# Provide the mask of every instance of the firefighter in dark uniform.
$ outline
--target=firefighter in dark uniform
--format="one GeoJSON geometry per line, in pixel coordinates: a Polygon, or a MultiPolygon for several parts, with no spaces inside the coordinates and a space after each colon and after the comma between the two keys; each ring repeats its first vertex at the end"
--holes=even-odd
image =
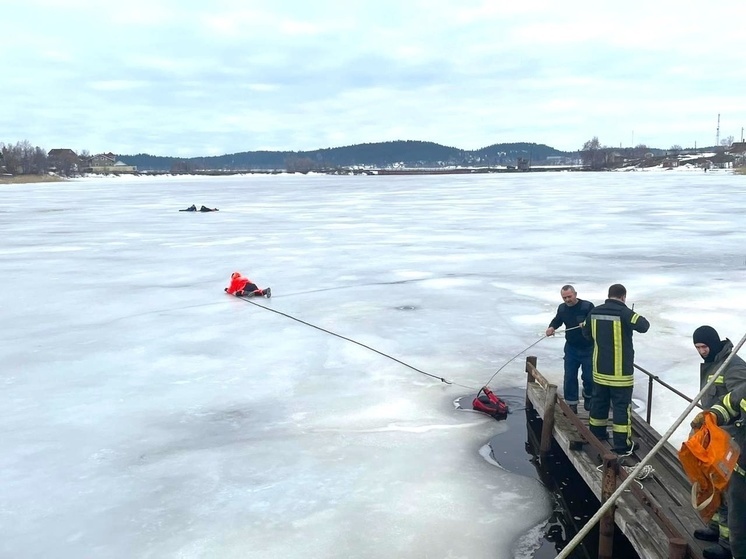
{"type": "MultiPolygon", "coordinates": [[[[719,508],[708,530],[695,530],[695,538],[718,540],[718,545],[705,548],[702,555],[706,559],[746,559],[746,362],[736,354],[701,401],[709,412],[713,412],[719,425],[723,426],[739,445],[742,451],[735,469],[730,478],[724,501],[727,505],[719,508]]],[[[719,335],[715,329],[709,326],[702,326],[693,333],[694,344],[704,361],[701,367],[701,386],[707,383],[733,350],[733,343],[727,339],[721,341],[719,335]]],[[[705,412],[700,412],[692,422],[692,428],[699,428],[703,422],[705,412]]]]}
{"type": "Polygon", "coordinates": [[[607,429],[609,410],[611,406],[613,425],[613,448],[616,453],[622,455],[629,455],[634,447],[631,436],[631,403],[634,381],[634,364],[633,331],[644,333],[648,331],[650,324],[647,319],[626,307],[626,288],[620,284],[615,284],[609,287],[608,298],[604,303],[591,310],[583,326],[583,333],[593,341],[593,379],[594,383],[589,422],[591,432],[602,441],[607,439],[607,429]]]}

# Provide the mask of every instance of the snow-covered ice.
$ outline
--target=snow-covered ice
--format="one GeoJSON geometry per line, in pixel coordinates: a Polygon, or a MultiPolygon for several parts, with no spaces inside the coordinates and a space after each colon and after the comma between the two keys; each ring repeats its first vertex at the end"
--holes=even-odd
{"type": "MultiPolygon", "coordinates": [[[[519,537],[536,529],[550,514],[551,499],[538,481],[499,469],[479,452],[501,426],[488,417],[454,410],[453,401],[485,383],[497,369],[541,336],[560,301],[560,286],[573,283],[581,297],[600,304],[610,283],[626,284],[629,304],[652,322],[650,333],[635,336],[636,362],[690,395],[697,393],[699,358],[690,341],[694,328],[707,322],[734,341],[743,335],[746,300],[742,295],[746,258],[746,177],[722,173],[544,173],[397,177],[267,176],[90,179],[61,183],[0,187],[0,286],[2,290],[2,359],[0,557],[78,558],[251,557],[375,558],[412,557],[488,559],[512,557],[519,537]],[[273,290],[273,297],[248,303],[222,293],[234,270],[273,290]],[[365,348],[303,324],[285,314],[348,337],[456,384],[446,385],[365,348]],[[177,212],[192,204],[221,208],[212,214],[177,212]]],[[[561,385],[562,338],[548,338],[531,349],[546,376],[561,385]]],[[[657,388],[653,408],[654,425],[663,432],[686,406],[682,399],[657,388]]],[[[498,374],[491,386],[497,391],[525,383],[522,355],[498,374]]],[[[644,402],[647,382],[639,377],[635,400],[644,402]]]]}

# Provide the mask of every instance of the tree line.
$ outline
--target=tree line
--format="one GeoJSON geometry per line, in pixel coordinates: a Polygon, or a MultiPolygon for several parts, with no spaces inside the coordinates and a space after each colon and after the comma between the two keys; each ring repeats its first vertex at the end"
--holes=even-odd
{"type": "Polygon", "coordinates": [[[168,172],[187,172],[195,170],[286,170],[290,172],[302,172],[330,170],[360,166],[387,167],[398,165],[410,168],[456,166],[515,165],[518,159],[527,159],[536,163],[545,163],[549,157],[576,157],[575,153],[562,152],[544,144],[526,143],[510,143],[496,144],[476,150],[465,150],[429,142],[409,140],[359,144],[347,146],[306,151],[250,151],[217,156],[186,158],[174,158],[147,154],[119,155],[120,159],[130,165],[136,165],[139,170],[150,170],[168,172]]]}
{"type": "Polygon", "coordinates": [[[3,167],[7,173],[16,174],[41,174],[46,172],[48,167],[47,151],[38,146],[34,146],[29,142],[25,140],[14,144],[16,145],[0,143],[0,167],[3,167]]]}
{"type": "MultiPolygon", "coordinates": [[[[684,150],[676,144],[666,151],[641,144],[630,148],[616,148],[604,146],[595,135],[576,152],[564,152],[543,144],[522,142],[496,144],[475,150],[464,150],[431,142],[413,141],[399,141],[368,143],[306,151],[253,151],[207,157],[179,158],[146,154],[118,155],[118,159],[143,171],[182,173],[210,170],[241,171],[260,170],[285,170],[291,172],[325,171],[358,166],[389,167],[398,165],[409,168],[456,166],[493,166],[516,165],[520,160],[534,165],[547,163],[551,159],[565,163],[581,161],[586,168],[597,170],[612,167],[617,159],[642,159],[650,155],[677,154],[684,150]]],[[[68,149],[57,149],[50,152],[25,140],[11,144],[0,143],[0,172],[15,174],[42,174],[51,170],[63,176],[70,176],[82,171],[91,155],[86,149],[77,154],[68,149]]],[[[732,136],[720,142],[725,146],[730,145],[733,140],[732,136]]]]}
{"type": "Polygon", "coordinates": [[[63,176],[71,176],[77,174],[85,163],[90,157],[90,153],[86,150],[82,150],[79,155],[69,150],[55,150],[61,152],[57,155],[51,155],[46,149],[32,145],[27,139],[13,144],[0,142],[0,172],[16,175],[31,174],[35,175],[44,174],[51,170],[63,176]]]}
{"type": "MultiPolygon", "coordinates": [[[[326,148],[308,151],[251,151],[217,156],[182,158],[146,154],[118,155],[118,159],[143,171],[154,171],[180,173],[209,170],[241,171],[246,170],[286,170],[290,172],[302,172],[330,170],[360,166],[383,167],[399,166],[411,168],[455,166],[486,166],[515,165],[518,160],[527,160],[537,163],[545,163],[550,156],[559,157],[573,155],[542,144],[520,142],[496,144],[476,150],[465,150],[436,143],[410,140],[359,144],[333,148],[326,148]]],[[[52,170],[62,175],[68,176],[81,170],[91,155],[85,149],[78,155],[67,149],[56,149],[49,152],[25,140],[17,143],[0,144],[0,167],[4,167],[6,172],[13,174],[39,174],[52,170]]]]}

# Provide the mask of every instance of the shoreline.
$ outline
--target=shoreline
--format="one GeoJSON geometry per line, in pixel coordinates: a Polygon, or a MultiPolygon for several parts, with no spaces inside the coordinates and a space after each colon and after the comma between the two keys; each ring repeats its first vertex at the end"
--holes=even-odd
{"type": "MultiPolygon", "coordinates": [[[[86,175],[74,177],[61,177],[57,175],[22,175],[8,176],[0,175],[0,186],[22,184],[65,182],[76,180],[130,177],[145,178],[188,177],[220,177],[254,175],[326,175],[349,176],[354,175],[389,176],[447,175],[507,173],[556,172],[697,172],[702,172],[701,168],[688,165],[684,165],[677,168],[666,168],[659,166],[644,168],[622,168],[618,169],[593,171],[579,168],[555,167],[535,167],[527,170],[475,168],[441,169],[408,169],[392,170],[388,169],[364,170],[349,170],[345,172],[335,172],[313,171],[306,173],[279,171],[240,171],[218,172],[174,173],[146,172],[98,175],[86,175]]],[[[709,172],[746,175],[746,167],[722,169],[710,169],[709,172]]]]}
{"type": "Polygon", "coordinates": [[[0,175],[0,185],[28,184],[33,183],[40,183],[63,182],[69,180],[55,175],[24,175],[6,176],[0,175]]]}

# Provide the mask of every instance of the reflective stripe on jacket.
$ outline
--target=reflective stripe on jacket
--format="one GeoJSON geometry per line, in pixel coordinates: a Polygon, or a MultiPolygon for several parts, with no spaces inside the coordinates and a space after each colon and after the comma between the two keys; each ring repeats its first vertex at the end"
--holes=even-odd
{"type": "MultiPolygon", "coordinates": [[[[742,449],[739,465],[742,469],[746,467],[746,362],[739,355],[735,355],[726,368],[722,376],[728,392],[718,401],[710,406],[710,411],[715,412],[718,417],[718,424],[725,427],[742,449]]],[[[707,371],[708,376],[714,373],[731,353],[733,349],[733,343],[726,338],[724,347],[718,354],[712,364],[708,363],[712,368],[707,371]]]]}
{"type": "Polygon", "coordinates": [[[634,330],[643,333],[649,329],[650,325],[647,319],[628,308],[623,302],[616,299],[607,299],[604,304],[594,308],[590,313],[583,327],[584,334],[592,339],[594,343],[592,363],[593,363],[593,379],[596,383],[612,387],[626,387],[633,386],[634,380],[633,373],[634,353],[632,335],[634,330]]]}

